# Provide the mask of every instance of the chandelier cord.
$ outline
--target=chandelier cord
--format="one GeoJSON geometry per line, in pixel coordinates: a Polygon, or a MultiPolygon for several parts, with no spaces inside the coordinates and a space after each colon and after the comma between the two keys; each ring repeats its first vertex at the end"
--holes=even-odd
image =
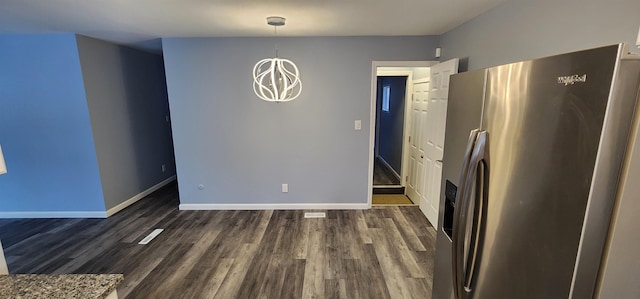
{"type": "Polygon", "coordinates": [[[275,57],[278,58],[278,54],[277,37],[277,26],[274,25],[273,28],[274,26],[274,36],[275,40],[274,44],[275,52],[275,57]]]}

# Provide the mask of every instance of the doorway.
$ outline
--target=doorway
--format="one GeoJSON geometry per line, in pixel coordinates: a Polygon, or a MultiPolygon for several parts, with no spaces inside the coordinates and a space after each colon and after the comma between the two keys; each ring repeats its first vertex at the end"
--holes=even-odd
{"type": "Polygon", "coordinates": [[[374,150],[375,155],[373,181],[374,194],[379,193],[385,193],[404,194],[404,188],[401,183],[403,142],[406,98],[407,82],[411,82],[411,73],[393,72],[388,72],[378,71],[377,81],[376,104],[376,124],[374,150]]]}
{"type": "MultiPolygon", "coordinates": [[[[411,101],[406,101],[403,145],[402,166],[400,180],[400,184],[406,187],[406,194],[414,203],[419,205],[420,209],[432,225],[436,228],[438,223],[442,168],[443,163],[442,156],[444,145],[445,122],[448,98],[449,80],[450,75],[457,73],[459,60],[455,58],[442,62],[372,62],[371,111],[370,157],[369,172],[369,188],[373,189],[373,177],[375,153],[375,134],[377,76],[379,70],[398,71],[412,71],[408,77],[407,94],[411,94],[411,101]],[[414,75],[422,66],[425,78],[414,75]]],[[[369,206],[373,204],[373,191],[369,199],[369,206]]]]}
{"type": "Polygon", "coordinates": [[[391,204],[395,203],[418,204],[420,199],[407,197],[407,185],[410,179],[410,170],[414,168],[410,161],[410,147],[412,120],[412,88],[415,80],[421,81],[428,80],[430,73],[429,66],[436,64],[438,62],[424,61],[416,61],[388,62],[373,62],[372,77],[371,145],[370,176],[371,204],[391,204]]]}

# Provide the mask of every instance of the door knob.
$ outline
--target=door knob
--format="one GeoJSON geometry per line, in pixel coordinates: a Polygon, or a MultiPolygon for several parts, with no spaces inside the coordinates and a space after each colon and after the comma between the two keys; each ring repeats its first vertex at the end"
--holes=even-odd
{"type": "Polygon", "coordinates": [[[422,155],[419,157],[424,158],[424,156],[422,155]]]}

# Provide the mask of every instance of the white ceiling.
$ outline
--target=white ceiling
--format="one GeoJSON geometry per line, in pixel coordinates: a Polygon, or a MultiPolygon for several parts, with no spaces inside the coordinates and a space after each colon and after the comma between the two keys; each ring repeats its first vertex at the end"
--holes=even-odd
{"type": "Polygon", "coordinates": [[[287,20],[287,25],[278,29],[278,35],[287,36],[382,36],[405,35],[440,35],[506,0],[54,0],[0,0],[0,33],[30,33],[73,32],[132,46],[158,48],[160,37],[217,37],[240,36],[273,36],[273,27],[266,25],[266,17],[273,15],[284,16],[287,20]]]}

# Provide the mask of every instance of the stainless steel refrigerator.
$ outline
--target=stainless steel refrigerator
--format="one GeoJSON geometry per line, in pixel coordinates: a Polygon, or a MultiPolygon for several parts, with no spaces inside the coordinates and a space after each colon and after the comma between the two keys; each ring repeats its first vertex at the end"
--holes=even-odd
{"type": "Polygon", "coordinates": [[[638,128],[637,110],[640,76],[640,56],[629,54],[624,44],[620,44],[457,74],[451,77],[447,113],[442,185],[434,277],[433,298],[490,298],[590,298],[615,294],[623,296],[637,291],[635,298],[640,298],[640,268],[632,268],[640,259],[640,216],[629,211],[640,211],[640,196],[630,190],[640,183],[640,175],[631,176],[640,166],[640,159],[632,155],[638,128]],[[627,290],[616,290],[626,283],[627,290]]]}

